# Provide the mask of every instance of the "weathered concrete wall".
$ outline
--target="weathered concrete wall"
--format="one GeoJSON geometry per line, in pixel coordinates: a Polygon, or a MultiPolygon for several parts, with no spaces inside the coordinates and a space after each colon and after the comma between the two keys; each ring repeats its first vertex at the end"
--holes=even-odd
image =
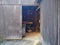
{"type": "Polygon", "coordinates": [[[2,35],[4,39],[22,39],[22,5],[18,2],[21,0],[14,0],[16,1],[12,0],[0,0],[0,37],[2,35]],[[10,2],[9,3],[9,1],[10,1],[10,2]],[[2,3],[1,4],[1,2],[2,2],[2,3]]]}
{"type": "Polygon", "coordinates": [[[21,4],[22,3],[21,0],[0,0],[0,4],[21,4]]]}
{"type": "MultiPolygon", "coordinates": [[[[58,34],[60,35],[60,0],[58,0],[58,34]]],[[[58,42],[59,41],[58,45],[60,45],[60,36],[57,37],[59,38],[58,42]]]]}
{"type": "Polygon", "coordinates": [[[57,0],[43,0],[41,3],[41,33],[45,42],[45,44],[43,45],[58,45],[56,43],[57,39],[56,41],[57,37],[57,30],[58,32],[57,27],[57,5],[56,7],[57,3],[56,4],[57,0]]]}
{"type": "Polygon", "coordinates": [[[22,5],[34,5],[35,0],[20,0],[22,1],[22,5]]]}

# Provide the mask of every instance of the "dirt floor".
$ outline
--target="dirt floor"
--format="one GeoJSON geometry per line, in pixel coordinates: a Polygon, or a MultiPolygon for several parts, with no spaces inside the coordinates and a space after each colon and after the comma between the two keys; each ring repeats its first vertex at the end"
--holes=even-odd
{"type": "Polygon", "coordinates": [[[29,33],[26,33],[26,37],[23,38],[23,40],[29,40],[34,41],[33,45],[35,45],[39,42],[42,42],[42,37],[40,33],[41,32],[33,32],[29,33]]]}

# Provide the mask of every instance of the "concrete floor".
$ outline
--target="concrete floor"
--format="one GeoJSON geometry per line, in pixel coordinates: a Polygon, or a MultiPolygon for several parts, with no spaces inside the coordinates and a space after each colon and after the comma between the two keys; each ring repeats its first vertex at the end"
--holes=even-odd
{"type": "Polygon", "coordinates": [[[0,44],[1,45],[36,45],[39,41],[41,43],[42,42],[42,38],[40,33],[38,32],[33,32],[29,33],[26,33],[26,36],[21,40],[9,41],[2,41],[4,42],[0,44]]]}
{"type": "Polygon", "coordinates": [[[4,42],[0,44],[1,45],[33,45],[33,41],[27,40],[16,40],[18,41],[15,40],[13,41],[2,41],[4,42]]]}

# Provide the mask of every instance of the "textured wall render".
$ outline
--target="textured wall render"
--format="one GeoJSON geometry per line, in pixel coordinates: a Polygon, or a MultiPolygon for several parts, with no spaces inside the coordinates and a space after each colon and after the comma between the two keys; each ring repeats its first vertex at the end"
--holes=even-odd
{"type": "Polygon", "coordinates": [[[60,45],[60,0],[58,0],[58,35],[59,33],[58,38],[59,38],[58,41],[59,41],[58,45],[60,45]]]}
{"type": "Polygon", "coordinates": [[[21,0],[0,0],[0,4],[21,4],[22,3],[21,0]]]}
{"type": "Polygon", "coordinates": [[[56,0],[43,0],[41,4],[41,33],[46,44],[47,45],[56,45],[57,33],[58,29],[57,31],[57,10],[56,6],[57,8],[56,3],[57,5],[56,0]]]}
{"type": "MultiPolygon", "coordinates": [[[[18,2],[20,1],[18,0],[19,1],[15,0],[16,1],[10,0],[5,0],[3,4],[1,3],[0,6],[0,36],[3,36],[4,39],[7,39],[5,38],[10,39],[21,39],[22,37],[22,4],[21,6],[18,2]],[[10,2],[9,3],[9,1],[10,1],[10,2]],[[2,5],[1,6],[1,4],[2,4],[2,5]]],[[[0,2],[2,2],[4,1],[2,0],[0,0],[0,2]]]]}

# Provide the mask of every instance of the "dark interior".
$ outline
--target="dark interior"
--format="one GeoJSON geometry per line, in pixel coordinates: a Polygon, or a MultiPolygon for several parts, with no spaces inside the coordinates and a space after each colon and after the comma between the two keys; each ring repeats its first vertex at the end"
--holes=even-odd
{"type": "Polygon", "coordinates": [[[39,24],[40,16],[40,9],[36,10],[38,6],[22,6],[22,20],[23,24],[26,24],[26,29],[25,29],[27,33],[30,29],[33,33],[34,32],[36,31],[40,32],[40,22],[39,24]]]}

